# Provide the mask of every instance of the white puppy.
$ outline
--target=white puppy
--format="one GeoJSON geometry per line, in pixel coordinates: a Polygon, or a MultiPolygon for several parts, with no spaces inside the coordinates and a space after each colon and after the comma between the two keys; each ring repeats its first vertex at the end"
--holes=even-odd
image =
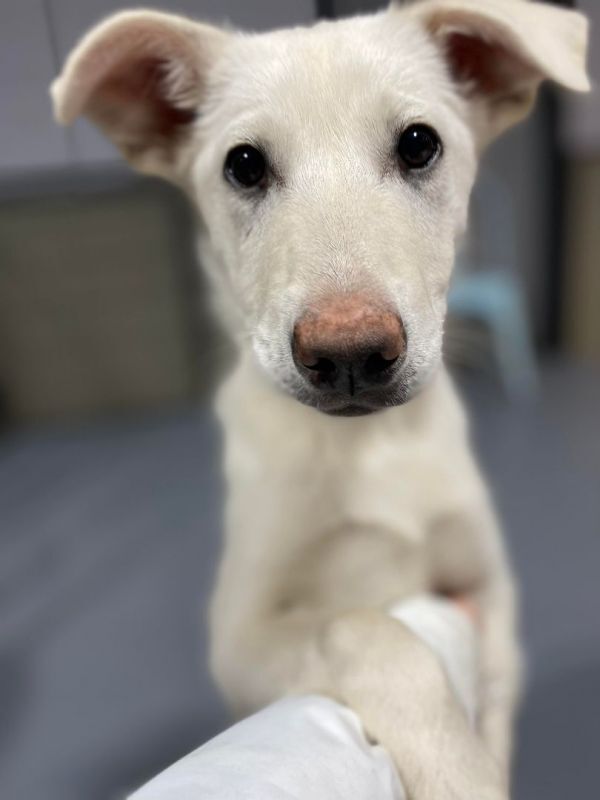
{"type": "Polygon", "coordinates": [[[325,692],[354,708],[372,736],[402,757],[403,778],[411,797],[481,796],[482,786],[464,787],[472,766],[436,754],[437,693],[411,724],[407,742],[394,722],[411,681],[434,679],[432,660],[405,641],[402,627],[383,612],[390,603],[423,590],[474,595],[482,615],[479,732],[503,777],[508,771],[513,713],[519,690],[519,651],[516,639],[513,582],[488,495],[472,456],[462,407],[440,362],[446,295],[457,241],[463,231],[479,153],[499,133],[528,114],[541,80],[549,78],[573,90],[586,90],[586,20],[577,13],[521,0],[425,0],[392,7],[375,15],[258,35],[242,34],[148,11],[119,14],[93,30],[75,49],[53,89],[57,118],[65,124],[85,114],[100,126],[138,169],[167,177],[187,191],[199,210],[201,258],[213,281],[220,317],[239,346],[239,361],[219,394],[218,408],[225,430],[229,494],[225,548],[212,609],[213,672],[236,710],[246,712],[294,690],[325,692]]]}

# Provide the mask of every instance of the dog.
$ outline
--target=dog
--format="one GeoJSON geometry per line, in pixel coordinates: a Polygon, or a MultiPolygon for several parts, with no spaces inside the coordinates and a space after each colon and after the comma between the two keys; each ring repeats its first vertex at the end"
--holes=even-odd
{"type": "Polygon", "coordinates": [[[225,433],[225,467],[229,491],[224,551],[211,608],[212,670],[235,711],[244,714],[292,691],[321,691],[356,709],[372,737],[388,747],[413,798],[507,796],[513,722],[521,685],[515,583],[487,489],[471,450],[464,411],[441,361],[446,299],[456,249],[467,223],[468,202],[480,154],[491,141],[527,115],[545,78],[577,92],[590,89],[586,70],[587,24],[581,13],[523,0],[417,0],[370,15],[261,34],[246,34],[151,11],[122,12],[85,35],[51,88],[58,121],[67,124],[84,114],[99,126],[137,170],[169,179],[185,191],[198,210],[200,256],[213,285],[216,311],[237,346],[237,364],[218,392],[217,408],[225,433]],[[474,743],[454,715],[451,737],[439,735],[442,717],[452,714],[440,670],[386,611],[396,601],[425,590],[473,598],[480,616],[480,714],[474,743]],[[410,709],[404,699],[416,681],[429,681],[431,703],[410,709]],[[403,736],[397,721],[411,714],[410,737],[403,736]]]}

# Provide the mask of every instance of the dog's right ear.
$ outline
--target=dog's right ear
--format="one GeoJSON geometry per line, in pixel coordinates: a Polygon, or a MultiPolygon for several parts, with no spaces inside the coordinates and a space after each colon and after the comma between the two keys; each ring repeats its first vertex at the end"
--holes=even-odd
{"type": "Polygon", "coordinates": [[[89,32],[70,55],[62,72],[51,87],[56,119],[63,124],[69,124],[83,114],[100,127],[138,170],[167,177],[174,177],[179,151],[189,135],[202,99],[208,72],[227,45],[230,35],[218,28],[193,22],[177,16],[146,11],[132,11],[115,15],[89,32]]]}

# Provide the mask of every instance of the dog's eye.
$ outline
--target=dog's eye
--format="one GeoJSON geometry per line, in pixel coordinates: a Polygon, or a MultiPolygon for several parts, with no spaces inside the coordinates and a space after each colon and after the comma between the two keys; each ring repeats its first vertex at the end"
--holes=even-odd
{"type": "Polygon", "coordinates": [[[225,163],[224,171],[226,176],[230,182],[237,186],[248,188],[256,186],[262,182],[266,173],[266,162],[264,157],[260,151],[251,145],[241,145],[232,149],[228,154],[225,163]]]}
{"type": "Polygon", "coordinates": [[[422,169],[431,164],[438,154],[441,148],[440,141],[435,131],[427,126],[416,124],[409,127],[401,134],[398,142],[397,151],[402,162],[408,169],[415,170],[422,169]]]}

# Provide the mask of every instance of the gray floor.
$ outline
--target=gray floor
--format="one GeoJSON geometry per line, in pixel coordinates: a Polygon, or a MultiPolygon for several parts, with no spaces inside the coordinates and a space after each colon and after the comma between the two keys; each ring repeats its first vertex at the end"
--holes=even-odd
{"type": "MultiPolygon", "coordinates": [[[[203,616],[218,548],[222,488],[218,468],[219,435],[207,413],[7,437],[0,444],[0,798],[8,800],[118,800],[131,788],[220,729],[227,717],[206,673],[203,616]]],[[[598,795],[600,695],[600,438],[597,419],[600,406],[600,371],[555,366],[546,369],[541,401],[534,407],[508,407],[489,386],[469,385],[466,390],[474,413],[474,432],[505,522],[524,591],[525,634],[530,661],[530,686],[521,726],[516,795],[518,800],[588,798],[598,795]]]]}

